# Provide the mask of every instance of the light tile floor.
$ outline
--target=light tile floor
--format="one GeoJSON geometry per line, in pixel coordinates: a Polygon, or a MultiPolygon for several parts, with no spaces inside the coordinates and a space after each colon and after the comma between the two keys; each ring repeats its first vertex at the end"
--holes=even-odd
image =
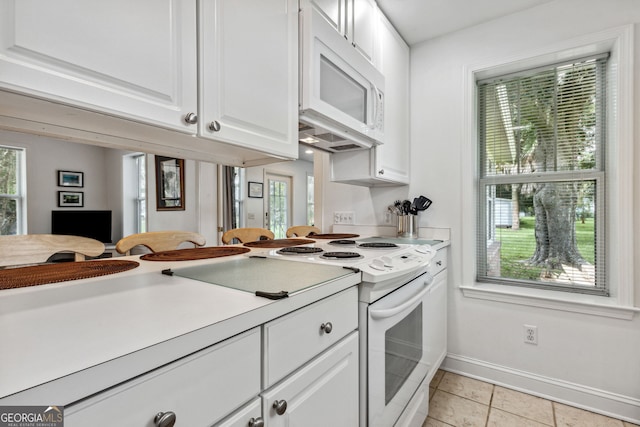
{"type": "Polygon", "coordinates": [[[543,427],[547,426],[558,427],[640,427],[638,425],[611,418],[502,387],[467,377],[439,370],[430,384],[429,405],[429,415],[422,427],[543,427]]]}

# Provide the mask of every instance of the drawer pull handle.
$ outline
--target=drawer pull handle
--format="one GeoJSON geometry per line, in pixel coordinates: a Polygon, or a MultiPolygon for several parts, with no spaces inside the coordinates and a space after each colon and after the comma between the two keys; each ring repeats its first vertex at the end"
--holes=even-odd
{"type": "Polygon", "coordinates": [[[154,419],[154,423],[156,427],[173,427],[176,421],[176,416],[174,412],[170,411],[166,412],[161,412],[156,415],[154,419]]]}
{"type": "Polygon", "coordinates": [[[328,323],[323,323],[320,327],[321,331],[322,331],[327,334],[331,333],[333,327],[331,322],[326,322],[328,323]]]}
{"type": "Polygon", "coordinates": [[[287,406],[287,402],[284,400],[277,401],[277,400],[273,402],[273,407],[278,415],[282,415],[286,412],[287,406]]]}
{"type": "Polygon", "coordinates": [[[184,119],[187,124],[196,124],[198,119],[197,115],[194,113],[187,113],[184,119]]]}
{"type": "Polygon", "coordinates": [[[251,427],[264,427],[264,421],[262,417],[259,417],[255,418],[251,418],[249,421],[248,426],[251,427]]]}

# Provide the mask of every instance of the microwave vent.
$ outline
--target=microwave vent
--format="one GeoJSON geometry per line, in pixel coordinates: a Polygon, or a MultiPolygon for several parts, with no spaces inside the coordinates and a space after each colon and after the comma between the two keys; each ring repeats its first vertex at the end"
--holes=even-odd
{"type": "Polygon", "coordinates": [[[361,147],[355,144],[345,144],[347,145],[333,146],[330,148],[337,151],[351,150],[356,149],[362,148],[361,147]]]}
{"type": "Polygon", "coordinates": [[[330,133],[325,133],[323,134],[318,134],[313,136],[316,138],[321,139],[328,142],[334,142],[345,141],[345,139],[337,135],[330,133]]]}

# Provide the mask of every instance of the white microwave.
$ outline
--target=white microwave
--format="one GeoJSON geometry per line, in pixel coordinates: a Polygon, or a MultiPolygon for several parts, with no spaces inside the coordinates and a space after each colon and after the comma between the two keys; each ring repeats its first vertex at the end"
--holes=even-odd
{"type": "Polygon", "coordinates": [[[317,10],[310,6],[300,11],[300,43],[301,49],[299,130],[300,142],[333,152],[367,149],[384,142],[384,76],[343,37],[334,28],[317,10]]]}

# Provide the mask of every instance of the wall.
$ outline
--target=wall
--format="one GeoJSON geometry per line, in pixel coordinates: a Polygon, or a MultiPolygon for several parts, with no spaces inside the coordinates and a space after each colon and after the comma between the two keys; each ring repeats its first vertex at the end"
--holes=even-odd
{"type": "Polygon", "coordinates": [[[248,192],[248,182],[259,182],[263,183],[263,197],[267,197],[268,189],[265,174],[268,173],[279,175],[292,176],[292,197],[293,211],[290,225],[306,225],[307,175],[313,175],[313,163],[301,160],[291,162],[286,162],[276,163],[265,166],[247,168],[245,174],[245,181],[243,190],[245,222],[245,227],[264,227],[265,207],[264,209],[265,198],[250,198],[247,196],[248,192]]]}
{"type": "Polygon", "coordinates": [[[27,233],[51,233],[51,211],[65,208],[57,208],[58,190],[80,191],[84,193],[84,209],[102,210],[107,209],[114,209],[113,216],[119,216],[118,206],[113,207],[110,203],[109,191],[111,180],[115,174],[117,180],[117,172],[113,171],[106,155],[108,149],[81,144],[75,144],[49,138],[5,131],[0,131],[0,145],[4,145],[25,148],[27,165],[27,233]],[[84,173],[84,188],[64,188],[58,187],[57,170],[79,171],[84,173]]]}
{"type": "MultiPolygon", "coordinates": [[[[438,226],[452,228],[449,310],[449,356],[446,362],[448,368],[593,410],[638,422],[640,415],[640,317],[637,313],[632,320],[623,320],[593,315],[464,297],[458,287],[469,277],[473,278],[473,261],[464,255],[474,238],[463,234],[470,219],[465,213],[463,196],[474,183],[464,165],[474,165],[470,160],[472,143],[466,139],[473,133],[465,129],[467,102],[473,102],[473,95],[465,92],[465,71],[477,64],[539,50],[566,40],[635,22],[635,81],[634,106],[635,138],[621,143],[639,146],[638,130],[640,107],[640,2],[632,0],[557,0],[538,7],[416,45],[412,47],[412,170],[410,192],[425,191],[434,201],[427,220],[438,226]],[[539,344],[535,346],[523,344],[522,324],[538,325],[539,344]]],[[[639,176],[637,171],[633,179],[633,204],[635,212],[640,208],[639,176]]],[[[640,253],[640,215],[636,214],[634,227],[635,255],[640,253]]],[[[634,276],[636,302],[640,294],[640,269],[635,269],[634,276]]],[[[635,149],[634,170],[640,171],[640,150],[635,149]]],[[[638,264],[636,255],[627,263],[638,264]]]]}

